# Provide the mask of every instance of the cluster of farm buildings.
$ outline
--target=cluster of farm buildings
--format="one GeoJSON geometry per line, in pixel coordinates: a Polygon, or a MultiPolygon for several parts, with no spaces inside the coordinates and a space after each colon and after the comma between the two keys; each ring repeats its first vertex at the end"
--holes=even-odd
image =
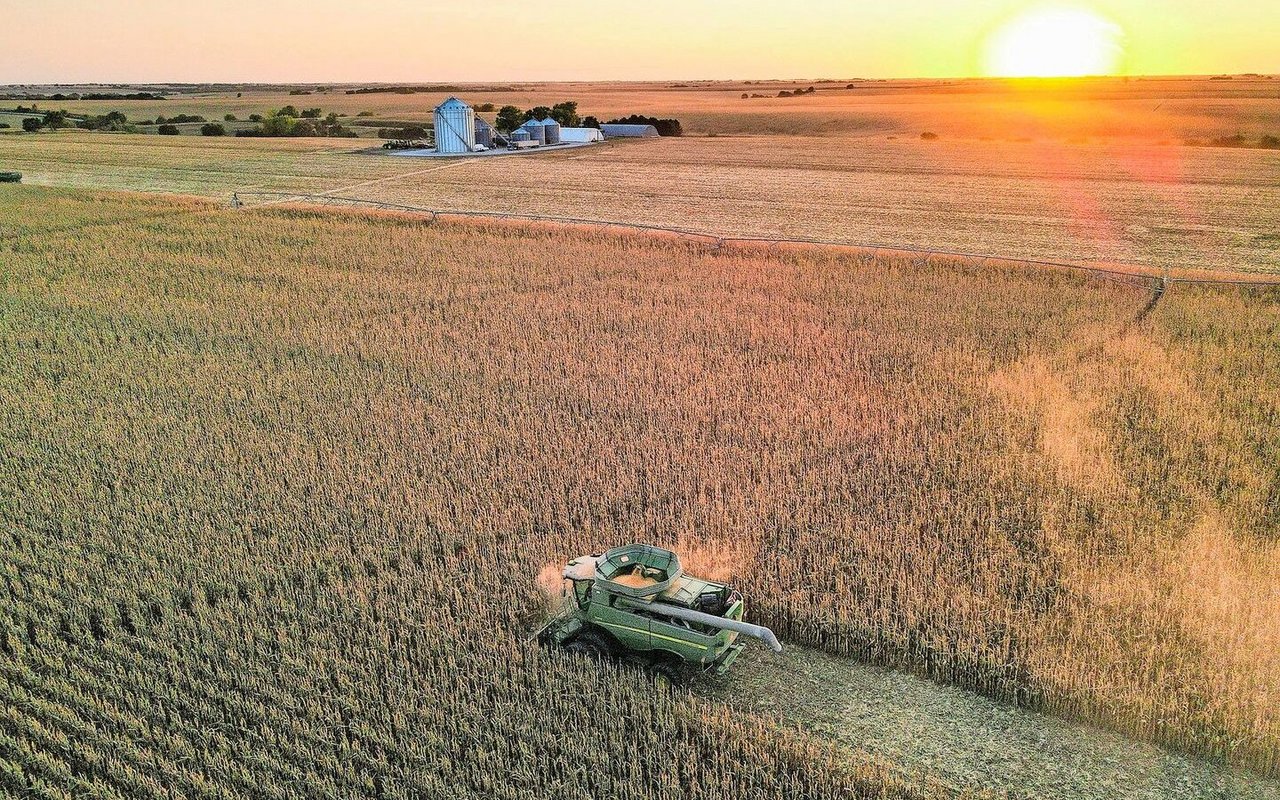
{"type": "Polygon", "coordinates": [[[541,120],[530,119],[514,131],[503,134],[477,115],[472,107],[454,96],[434,109],[435,152],[439,154],[462,154],[486,151],[501,147],[518,150],[549,146],[592,143],[614,137],[637,138],[658,137],[658,130],[652,125],[602,124],[600,128],[586,127],[564,127],[551,118],[541,120]]]}

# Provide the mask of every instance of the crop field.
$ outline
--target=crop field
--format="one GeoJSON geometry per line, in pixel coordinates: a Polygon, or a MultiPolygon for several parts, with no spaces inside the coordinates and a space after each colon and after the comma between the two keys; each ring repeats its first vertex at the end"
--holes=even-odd
{"type": "Polygon", "coordinates": [[[294,97],[286,88],[241,87],[236,91],[207,91],[172,95],[164,101],[39,101],[41,108],[66,108],[75,113],[101,114],[123,109],[132,120],[187,113],[217,119],[230,112],[242,119],[288,105],[322,108],[351,116],[370,111],[375,119],[430,120],[433,107],[452,94],[472,103],[513,104],[521,108],[577,99],[580,112],[603,119],[635,113],[680,118],[689,134],[821,136],[841,138],[881,134],[915,136],[927,130],[952,138],[1064,140],[1100,139],[1146,143],[1177,143],[1237,134],[1280,133],[1280,79],[1273,76],[1235,76],[1231,81],[1189,77],[1099,78],[1060,81],[936,80],[697,82],[674,84],[622,82],[587,82],[460,85],[451,89],[410,94],[383,93],[347,95],[343,85],[326,92],[294,97]],[[799,97],[777,97],[777,93],[813,86],[816,93],[799,97]],[[768,96],[743,99],[742,93],[768,96]]]}
{"type": "MultiPolygon", "coordinates": [[[[57,797],[257,796],[691,797],[916,796],[934,791],[881,763],[702,693],[655,694],[640,675],[591,666],[524,644],[553,601],[540,578],[569,556],[639,539],[679,548],[691,572],[732,580],[750,600],[749,615],[791,642],[903,669],[1273,776],[1280,774],[1280,319],[1280,290],[1176,287],[1154,304],[1143,289],[1061,273],[950,261],[848,254],[723,251],[617,233],[437,222],[398,216],[282,206],[236,210],[194,199],[10,185],[0,190],[0,543],[5,573],[0,611],[0,786],[57,797]]],[[[197,174],[205,150],[174,149],[197,174]]]]}
{"type": "Polygon", "coordinates": [[[949,250],[1009,257],[1138,264],[1157,269],[1280,272],[1280,239],[1275,230],[1275,208],[1280,207],[1280,151],[1193,147],[1125,142],[1085,144],[873,137],[842,139],[806,137],[697,137],[616,143],[555,154],[444,161],[357,152],[349,140],[214,139],[110,134],[61,133],[0,138],[0,168],[24,172],[24,182],[52,186],[127,189],[203,195],[228,200],[233,190],[321,193],[437,208],[532,213],[684,227],[722,234],[814,238],[949,250]]]}

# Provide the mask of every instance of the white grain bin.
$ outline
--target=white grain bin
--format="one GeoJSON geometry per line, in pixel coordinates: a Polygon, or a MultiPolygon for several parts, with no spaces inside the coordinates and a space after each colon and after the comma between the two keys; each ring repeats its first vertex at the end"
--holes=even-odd
{"type": "Polygon", "coordinates": [[[435,136],[438,153],[455,153],[460,154],[472,152],[476,143],[475,114],[472,108],[455,97],[451,97],[443,103],[435,108],[434,115],[435,136]]]}
{"type": "Polygon", "coordinates": [[[529,131],[523,128],[518,128],[510,134],[509,139],[513,142],[527,142],[531,140],[531,137],[529,131]]]}
{"type": "Polygon", "coordinates": [[[561,128],[558,122],[549,117],[541,121],[544,133],[545,143],[549,145],[560,143],[561,139],[560,134],[561,128]]]}
{"type": "Polygon", "coordinates": [[[520,129],[527,131],[531,140],[542,144],[546,144],[545,129],[540,121],[531,119],[523,124],[520,129]]]}

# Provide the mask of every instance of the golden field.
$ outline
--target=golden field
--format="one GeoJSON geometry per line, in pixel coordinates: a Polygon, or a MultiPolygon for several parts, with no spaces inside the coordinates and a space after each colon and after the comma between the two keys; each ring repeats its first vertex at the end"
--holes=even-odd
{"type": "Polygon", "coordinates": [[[847,139],[790,136],[704,137],[608,143],[597,147],[525,156],[440,160],[361,153],[351,140],[311,139],[276,140],[80,133],[0,136],[0,168],[22,171],[26,183],[52,186],[164,191],[229,199],[234,190],[321,193],[437,208],[542,214],[683,227],[725,235],[797,237],[949,250],[1017,258],[1139,264],[1153,269],[1280,272],[1280,239],[1275,232],[1275,208],[1280,207],[1280,151],[1195,147],[1115,141],[1080,144],[1046,140],[1022,142],[877,136],[847,139]]]}
{"type": "Polygon", "coordinates": [[[1148,292],[1068,274],[963,262],[818,252],[719,251],[632,235],[424,221],[393,215],[278,207],[236,211],[194,200],[10,187],[0,189],[0,241],[7,313],[0,318],[6,589],[0,633],[8,711],[0,730],[7,780],[95,788],[99,796],[361,794],[405,796],[451,787],[461,796],[587,796],[587,772],[614,796],[777,797],[910,793],[878,765],[841,759],[818,742],[687,695],[655,695],[631,673],[600,673],[522,642],[547,609],[537,576],[572,555],[638,539],[679,547],[692,571],[733,580],[750,600],[750,615],[792,641],[924,674],[1273,775],[1280,771],[1280,548],[1280,413],[1277,290],[1174,287],[1147,314],[1148,292]]]}

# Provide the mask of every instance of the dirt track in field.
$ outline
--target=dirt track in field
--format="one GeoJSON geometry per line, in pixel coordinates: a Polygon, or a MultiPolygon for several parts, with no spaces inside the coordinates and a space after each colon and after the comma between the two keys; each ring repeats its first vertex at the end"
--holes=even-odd
{"type": "Polygon", "coordinates": [[[849,748],[894,762],[910,776],[931,779],[956,789],[991,790],[1001,795],[1069,800],[1116,798],[1139,800],[1229,800],[1280,799],[1280,782],[1180,755],[1097,728],[1011,707],[984,697],[898,671],[876,668],[806,648],[791,645],[778,657],[758,647],[750,647],[728,675],[699,690],[744,711],[776,717],[849,748]]]}

